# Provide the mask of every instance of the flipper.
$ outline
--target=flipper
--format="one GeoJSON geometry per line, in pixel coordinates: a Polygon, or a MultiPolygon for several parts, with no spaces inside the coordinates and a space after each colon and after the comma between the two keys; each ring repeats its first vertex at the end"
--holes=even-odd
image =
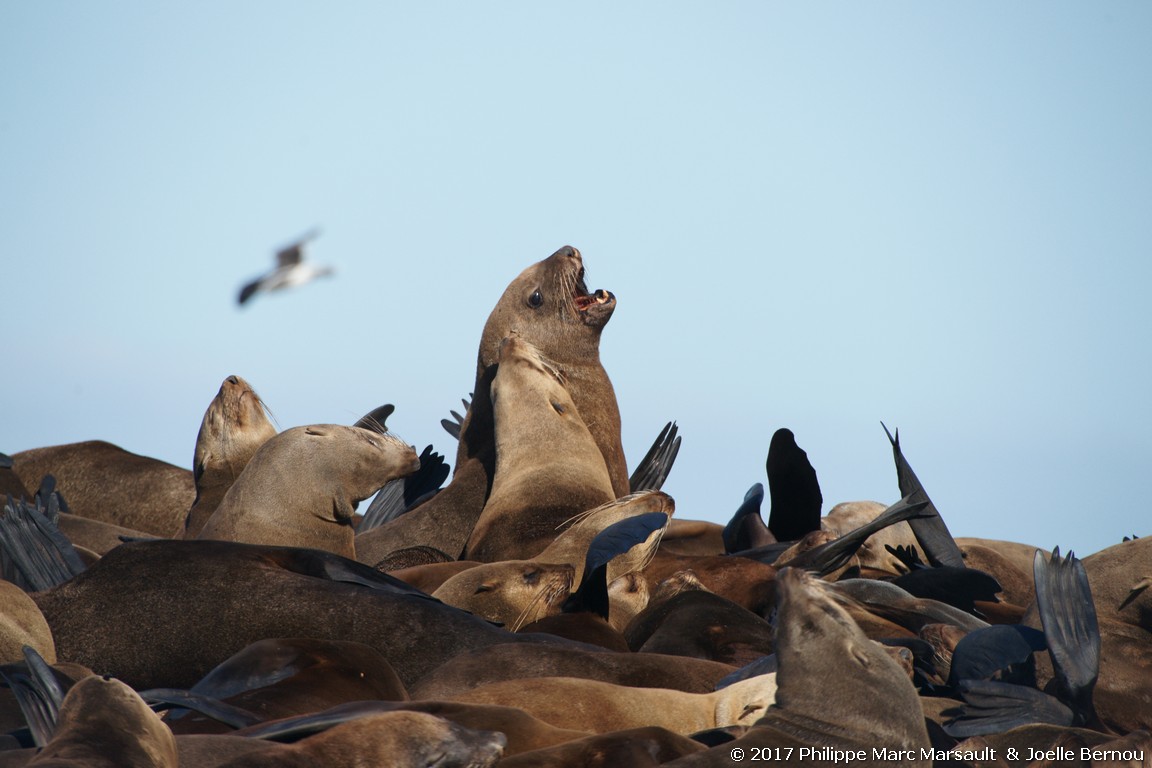
{"type": "Polygon", "coordinates": [[[645,456],[637,466],[630,479],[630,489],[632,493],[645,490],[659,490],[665,481],[674,463],[681,444],[681,438],[677,436],[678,428],[675,422],[669,422],[662,430],[645,456]]]}
{"type": "Polygon", "coordinates": [[[915,547],[903,545],[899,545],[895,547],[889,545],[885,545],[885,549],[891,554],[898,559],[908,572],[929,567],[920,560],[919,555],[915,547]]]}
{"type": "Polygon", "coordinates": [[[727,555],[771,544],[775,542],[770,531],[763,521],[760,511],[764,496],[764,486],[757,482],[746,493],[742,503],[723,530],[722,537],[727,555]]]}
{"type": "Polygon", "coordinates": [[[396,410],[392,404],[384,404],[366,414],[354,423],[353,426],[382,434],[387,433],[386,419],[396,410]]]}
{"type": "Polygon", "coordinates": [[[790,567],[800,567],[823,574],[831,573],[845,565],[869,536],[884,528],[901,521],[913,519],[924,511],[930,503],[923,500],[914,500],[911,495],[905,497],[885,510],[873,520],[841,536],[835,540],[821,545],[803,553],[784,564],[790,567]]]}
{"type": "Polygon", "coordinates": [[[655,531],[662,529],[668,524],[668,515],[663,512],[649,512],[616,522],[597,534],[589,546],[585,561],[584,574],[578,589],[567,598],[562,607],[564,613],[593,612],[607,620],[609,612],[609,599],[607,586],[607,569],[610,561],[646,540],[655,531]]]}
{"type": "Polygon", "coordinates": [[[949,604],[970,613],[976,613],[975,600],[993,603],[999,602],[996,593],[1001,592],[1002,587],[994,577],[980,570],[963,567],[942,566],[934,568],[918,568],[891,581],[916,597],[928,598],[949,604]]]}
{"type": "Polygon", "coordinates": [[[1034,555],[1034,575],[1038,608],[1057,680],[1074,712],[1076,726],[1095,722],[1092,694],[1099,672],[1101,641],[1097,617],[1086,573],[1082,564],[1071,552],[1061,559],[1058,546],[1048,561],[1039,549],[1034,555]]]}
{"type": "Polygon", "coordinates": [[[216,698],[189,690],[175,689],[149,689],[138,694],[155,710],[159,711],[171,708],[177,708],[194,711],[236,729],[247,728],[262,722],[261,718],[245,709],[231,705],[216,698]]]}
{"type": "Polygon", "coordinates": [[[957,644],[952,655],[949,685],[956,687],[965,680],[987,680],[999,672],[1006,671],[1001,681],[1035,687],[1035,671],[1031,661],[1033,653],[1046,647],[1045,635],[1038,630],[1020,625],[995,625],[968,632],[957,644]]]}
{"type": "Polygon", "coordinates": [[[766,462],[766,468],[771,503],[769,520],[767,526],[777,541],[792,541],[801,539],[809,532],[820,529],[820,520],[822,497],[816,473],[809,461],[806,452],[796,444],[793,433],[787,427],[776,430],[771,440],[766,462]]]}
{"type": "MultiPolygon", "coordinates": [[[[70,579],[85,570],[85,566],[69,540],[35,505],[9,497],[0,517],[0,575],[29,592],[47,590],[70,579]]],[[[49,494],[49,498],[55,498],[55,494],[49,494]]]]}
{"type": "Polygon", "coordinates": [[[399,517],[421,501],[436,493],[448,477],[449,469],[443,456],[433,451],[433,445],[427,445],[420,455],[420,468],[410,475],[390,481],[376,493],[357,528],[357,534],[362,533],[399,517]]]}
{"type": "MultiPolygon", "coordinates": [[[[451,409],[450,413],[454,420],[442,419],[441,424],[444,429],[457,440],[459,440],[460,434],[465,416],[451,409]]],[[[470,407],[470,399],[462,399],[465,415],[470,407]]]]}
{"type": "Polygon", "coordinates": [[[956,717],[944,724],[945,732],[958,739],[1002,732],[1019,726],[1040,723],[1068,726],[1073,724],[1073,712],[1057,699],[1033,688],[1007,683],[982,680],[969,680],[961,683],[959,689],[965,703],[956,717]]]}
{"type": "Polygon", "coordinates": [[[258,739],[283,743],[291,743],[347,722],[379,713],[395,711],[397,707],[397,702],[375,701],[359,701],[339,705],[323,711],[300,716],[290,717],[270,721],[253,726],[238,734],[248,738],[258,739]]]}
{"type": "Polygon", "coordinates": [[[932,566],[945,566],[964,567],[963,557],[949,530],[915,474],[902,453],[899,442],[899,431],[893,436],[882,422],[884,429],[892,446],[897,471],[898,483],[901,494],[915,501],[927,501],[924,517],[908,521],[919,544],[932,566]]]}
{"type": "Polygon", "coordinates": [[[300,548],[247,545],[236,546],[251,546],[259,550],[261,555],[283,569],[303,575],[331,581],[355,584],[379,591],[400,595],[407,595],[431,600],[435,599],[418,589],[388,574],[376,570],[372,567],[326,551],[300,548]]]}
{"type": "Polygon", "coordinates": [[[59,711],[65,694],[51,668],[35,649],[23,645],[24,664],[11,664],[0,667],[0,673],[15,697],[27,724],[36,747],[42,747],[49,742],[55,729],[59,711]]]}

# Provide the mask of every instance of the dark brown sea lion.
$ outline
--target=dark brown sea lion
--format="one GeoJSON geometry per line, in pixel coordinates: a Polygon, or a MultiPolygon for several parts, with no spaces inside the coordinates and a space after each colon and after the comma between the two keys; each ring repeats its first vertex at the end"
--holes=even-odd
{"type": "Polygon", "coordinates": [[[102,440],[31,449],[13,455],[13,470],[27,488],[37,488],[45,475],[52,474],[72,513],[158,536],[169,536],[179,527],[195,497],[195,489],[192,472],[158,460],[135,454],[102,440]]]}
{"type": "Polygon", "coordinates": [[[643,611],[628,626],[625,633],[629,645],[633,650],[713,660],[740,667],[774,651],[773,628],[766,620],[725,598],[707,591],[689,590],[678,594],[643,611]]]}
{"type": "Polygon", "coordinates": [[[735,670],[729,665],[699,659],[676,657],[659,654],[617,653],[535,644],[500,644],[460,654],[430,672],[408,689],[414,699],[443,699],[478,685],[522,678],[559,676],[587,678],[626,686],[675,689],[687,692],[702,693],[714,690],[717,682],[735,670]]]}
{"type": "MultiPolygon", "coordinates": [[[[732,766],[732,749],[742,749],[745,756],[772,747],[860,751],[851,764],[879,767],[896,764],[928,768],[933,761],[922,757],[921,749],[931,746],[917,692],[904,670],[883,647],[867,638],[827,592],[826,585],[796,568],[783,569],[777,580],[780,601],[777,619],[777,700],[745,736],[721,746],[666,764],[670,766],[732,766]]],[[[846,762],[830,753],[809,754],[807,759],[825,764],[846,762]]]]}
{"type": "Polygon", "coordinates": [[[555,539],[561,527],[573,517],[616,499],[604,457],[567,389],[565,374],[517,333],[500,342],[498,371],[491,385],[496,439],[496,468],[488,498],[465,546],[465,559],[493,562],[534,558],[555,539]]]}
{"type": "Polygon", "coordinates": [[[506,642],[564,642],[548,636],[517,635],[430,598],[369,567],[323,551],[239,544],[230,542],[159,540],[129,543],[116,548],[82,574],[53,589],[33,595],[54,634],[58,657],[83,663],[99,673],[115,675],[139,690],[165,687],[190,688],[213,667],[255,641],[273,637],[308,637],[359,642],[380,650],[407,686],[453,656],[491,644],[506,642]]]}
{"type": "Polygon", "coordinates": [[[278,432],[266,414],[266,406],[246,380],[232,374],[223,381],[217,394],[206,410],[196,441],[193,465],[196,496],[182,528],[176,532],[177,538],[195,538],[258,449],[278,432]]]}
{"type": "Polygon", "coordinates": [[[292,428],[272,437],[256,452],[196,538],[281,546],[315,547],[351,558],[355,557],[353,518],[356,503],[372,495],[387,482],[419,468],[416,450],[389,433],[382,434],[355,427],[325,424],[292,428]]]}
{"type": "Polygon", "coordinates": [[[624,496],[631,490],[621,441],[619,412],[612,385],[600,362],[599,343],[601,333],[616,307],[615,297],[608,291],[586,292],[582,257],[576,249],[567,246],[521,273],[507,288],[485,324],[478,351],[477,372],[472,403],[462,425],[453,479],[437,496],[394,521],[364,534],[358,546],[361,561],[374,565],[393,550],[416,545],[429,545],[458,557],[488,496],[495,472],[496,458],[490,387],[496,373],[499,342],[515,330],[564,372],[568,391],[603,454],[616,496],[624,496]]]}

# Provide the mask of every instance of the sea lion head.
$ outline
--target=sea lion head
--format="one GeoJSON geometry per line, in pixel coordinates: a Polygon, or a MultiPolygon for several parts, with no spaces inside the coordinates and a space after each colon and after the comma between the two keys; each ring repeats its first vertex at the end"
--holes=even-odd
{"type": "Polygon", "coordinates": [[[278,432],[269,420],[266,405],[247,381],[237,375],[230,375],[223,381],[217,394],[206,410],[197,439],[193,465],[194,477],[198,488],[232,483],[259,447],[278,432]]]}
{"type": "Polygon", "coordinates": [[[570,593],[574,572],[570,565],[540,563],[533,561],[505,561],[483,564],[466,570],[447,579],[432,595],[439,600],[490,620],[504,624],[512,631],[546,616],[559,614],[563,603],[570,593]]]}
{"type": "Polygon", "coordinates": [[[585,270],[580,252],[571,246],[565,246],[547,258],[525,269],[507,288],[489,317],[484,329],[479,350],[479,372],[497,362],[500,342],[513,331],[519,332],[525,339],[541,349],[544,354],[558,361],[599,359],[598,346],[600,334],[616,307],[616,297],[609,291],[601,289],[589,293],[585,280],[585,270]]]}

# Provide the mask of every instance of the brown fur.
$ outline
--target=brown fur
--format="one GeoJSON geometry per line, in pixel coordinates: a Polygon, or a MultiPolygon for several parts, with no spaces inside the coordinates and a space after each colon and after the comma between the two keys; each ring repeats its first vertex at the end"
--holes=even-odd
{"type": "Polygon", "coordinates": [[[528,560],[486,563],[465,570],[449,578],[434,592],[433,596],[445,603],[502,624],[514,631],[545,616],[557,614],[571,587],[573,572],[571,566],[564,564],[555,565],[528,560]]]}
{"type": "Polygon", "coordinates": [[[55,645],[47,622],[35,602],[21,589],[8,581],[0,580],[0,664],[20,662],[24,659],[22,648],[27,645],[36,650],[50,665],[56,662],[55,645]]]}

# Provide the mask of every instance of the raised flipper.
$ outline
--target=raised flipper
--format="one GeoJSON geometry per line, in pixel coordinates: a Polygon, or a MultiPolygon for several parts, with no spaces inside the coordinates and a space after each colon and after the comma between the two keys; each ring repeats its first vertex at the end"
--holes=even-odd
{"type": "Polygon", "coordinates": [[[37,747],[42,747],[49,742],[55,729],[59,711],[65,694],[50,667],[35,649],[23,645],[24,664],[10,664],[0,667],[0,673],[15,697],[37,747]]]}
{"type": "Polygon", "coordinates": [[[85,570],[85,566],[69,540],[35,505],[9,497],[0,518],[0,575],[29,592],[46,590],[69,580],[85,570]]]}
{"type": "Polygon", "coordinates": [[[433,451],[432,445],[427,445],[420,455],[420,468],[408,476],[391,480],[380,489],[374,497],[357,528],[357,533],[362,533],[399,517],[420,502],[435,494],[440,488],[449,473],[449,469],[443,456],[433,451]]]}
{"type": "Polygon", "coordinates": [[[764,486],[757,482],[746,493],[742,503],[723,530],[722,537],[727,555],[775,543],[775,539],[763,521],[760,511],[764,496],[764,486]]]}
{"type": "Polygon", "coordinates": [[[958,739],[1001,732],[1015,727],[1036,723],[1044,723],[1062,726],[1073,725],[1073,714],[1071,710],[1055,698],[1033,688],[1009,683],[981,680],[968,680],[960,683],[959,690],[965,702],[958,715],[944,724],[945,732],[958,739]]]}
{"type": "MultiPolygon", "coordinates": [[[[456,439],[459,440],[460,434],[465,416],[451,409],[450,413],[454,420],[442,419],[441,424],[446,431],[456,439]]],[[[462,399],[465,415],[470,407],[470,400],[466,399],[462,399]]]]}
{"type": "Polygon", "coordinates": [[[779,564],[780,566],[799,567],[818,572],[822,575],[831,573],[846,565],[867,538],[878,531],[898,522],[913,519],[925,510],[929,502],[921,500],[917,501],[907,496],[888,508],[873,520],[829,542],[802,553],[788,562],[779,564]]]}
{"type": "Polygon", "coordinates": [[[392,404],[384,404],[371,411],[355,422],[353,426],[375,432],[380,434],[384,434],[388,432],[386,421],[389,416],[396,410],[392,404]]]}
{"type": "Polygon", "coordinates": [[[164,688],[142,691],[139,695],[154,710],[159,711],[172,708],[191,710],[236,729],[246,728],[262,722],[261,718],[247,710],[227,703],[215,698],[189,690],[164,688]]]}
{"type": "Polygon", "coordinates": [[[994,625],[968,632],[957,644],[953,652],[948,684],[957,688],[964,680],[987,680],[1000,673],[1001,681],[1035,687],[1035,671],[1032,662],[1033,653],[1046,647],[1045,635],[1038,630],[1020,625],[994,625]]]}
{"type": "Polygon", "coordinates": [[[928,567],[920,560],[919,555],[915,547],[903,545],[899,545],[895,547],[889,545],[885,545],[885,549],[897,559],[907,572],[928,567]]]}
{"type": "Polygon", "coordinates": [[[964,561],[960,550],[940,515],[904,456],[900,447],[898,428],[894,437],[883,423],[881,423],[891,443],[897,471],[899,489],[902,495],[916,501],[927,501],[924,517],[908,521],[931,566],[942,566],[964,567],[964,561]]]}
{"type": "Polygon", "coordinates": [[[1058,684],[1065,693],[1075,715],[1075,725],[1084,725],[1096,721],[1091,695],[1099,673],[1101,642],[1097,617],[1086,573],[1082,564],[1071,552],[1062,559],[1057,546],[1049,561],[1039,549],[1034,555],[1034,575],[1038,608],[1058,684]]]}
{"type": "Polygon", "coordinates": [[[564,613],[593,612],[608,621],[609,609],[609,600],[607,580],[607,569],[610,561],[648,539],[651,534],[667,526],[669,518],[665,512],[649,512],[616,522],[597,534],[589,546],[586,556],[582,580],[578,589],[567,598],[562,607],[564,613]]]}
{"type": "Polygon", "coordinates": [[[771,503],[769,519],[767,526],[777,541],[790,541],[799,540],[812,531],[819,530],[822,498],[816,472],[809,461],[806,452],[798,446],[790,429],[782,428],[776,431],[771,440],[766,462],[766,468],[771,503]]]}
{"type": "Polygon", "coordinates": [[[659,490],[665,481],[674,463],[681,444],[681,438],[677,436],[678,428],[675,422],[669,422],[662,430],[645,456],[637,466],[630,479],[630,489],[632,493],[645,490],[659,490]]]}

